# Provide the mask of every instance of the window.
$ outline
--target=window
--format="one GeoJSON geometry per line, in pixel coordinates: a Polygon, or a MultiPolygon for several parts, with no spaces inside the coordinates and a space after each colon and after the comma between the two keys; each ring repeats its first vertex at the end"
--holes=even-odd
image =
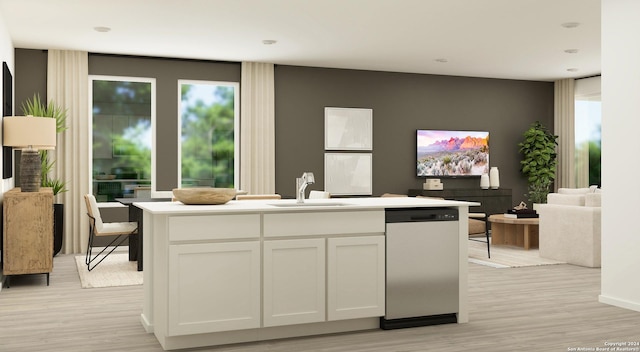
{"type": "Polygon", "coordinates": [[[179,184],[183,187],[209,187],[232,188],[238,184],[239,152],[239,96],[239,83],[226,82],[194,81],[180,80],[178,84],[180,93],[179,102],[180,117],[179,122],[180,133],[179,152],[179,184]]]}
{"type": "Polygon", "coordinates": [[[93,193],[98,201],[103,202],[113,201],[117,198],[142,196],[141,192],[150,192],[152,163],[152,126],[155,119],[155,79],[132,77],[90,76],[90,93],[92,116],[92,163],[93,193]]]}
{"type": "Polygon", "coordinates": [[[585,187],[591,185],[601,185],[601,104],[600,77],[593,77],[584,79],[576,80],[575,89],[575,149],[576,187],[585,187]]]}

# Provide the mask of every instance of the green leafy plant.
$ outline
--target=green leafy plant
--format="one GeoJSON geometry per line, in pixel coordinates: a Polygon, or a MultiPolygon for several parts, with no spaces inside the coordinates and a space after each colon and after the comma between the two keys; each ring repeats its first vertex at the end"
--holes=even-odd
{"type": "Polygon", "coordinates": [[[550,187],[556,177],[557,155],[556,149],[558,136],[554,135],[544,126],[539,121],[535,121],[523,135],[523,141],[518,144],[520,153],[524,155],[521,161],[521,171],[528,181],[528,190],[527,197],[530,202],[535,203],[546,203],[546,196],[550,191],[550,187]]]}
{"type": "MultiPolygon", "coordinates": [[[[24,115],[29,116],[33,116],[54,118],[56,121],[56,133],[60,133],[68,129],[66,125],[67,110],[56,105],[53,101],[49,101],[47,105],[43,103],[38,93],[34,95],[32,99],[28,99],[22,104],[21,108],[24,115]]],[[[52,179],[49,174],[55,164],[55,160],[50,160],[47,150],[40,150],[41,166],[41,187],[51,187],[55,195],[61,192],[67,191],[66,186],[66,182],[58,179],[52,179]]]]}

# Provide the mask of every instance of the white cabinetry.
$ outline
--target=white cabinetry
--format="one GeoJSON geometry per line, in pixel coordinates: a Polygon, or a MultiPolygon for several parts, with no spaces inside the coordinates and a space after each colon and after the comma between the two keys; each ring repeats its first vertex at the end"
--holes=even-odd
{"type": "Polygon", "coordinates": [[[373,211],[349,212],[291,213],[265,214],[263,232],[266,238],[281,237],[281,240],[265,241],[264,248],[265,271],[264,286],[264,325],[268,326],[384,316],[385,310],[385,255],[384,226],[384,213],[373,211]],[[324,273],[325,239],[327,244],[326,259],[328,273],[324,273]],[[328,316],[324,317],[325,303],[325,286],[327,294],[326,307],[328,316]],[[278,264],[272,263],[272,257],[278,254],[278,264]],[[277,273],[277,282],[272,276],[277,273]],[[274,248],[280,251],[276,254],[274,248]]]}
{"type": "Polygon", "coordinates": [[[290,337],[374,329],[379,326],[379,318],[385,314],[385,208],[301,210],[276,209],[268,205],[252,208],[252,203],[233,202],[228,205],[212,206],[186,206],[169,203],[160,207],[155,203],[144,203],[144,236],[145,280],[145,300],[141,318],[146,330],[154,333],[163,348],[168,350],[290,337]]]}
{"type": "Polygon", "coordinates": [[[385,315],[385,236],[364,236],[362,237],[352,237],[328,238],[327,257],[328,267],[327,280],[328,320],[335,320],[350,319],[366,317],[381,316],[385,315]]]}
{"type": "Polygon", "coordinates": [[[173,245],[169,247],[169,290],[168,335],[173,336],[177,335],[256,328],[260,326],[260,241],[190,244],[173,245]]]}
{"type": "Polygon", "coordinates": [[[264,294],[263,292],[264,327],[273,326],[319,322],[325,320],[325,239],[314,239],[276,240],[264,241],[264,294]]]}
{"type": "MultiPolygon", "coordinates": [[[[167,277],[166,283],[161,282],[159,288],[166,285],[168,309],[166,331],[169,336],[258,328],[261,322],[261,263],[260,214],[223,214],[216,216],[171,216],[164,218],[167,222],[155,224],[156,234],[160,239],[166,235],[167,242],[158,244],[156,250],[163,251],[164,244],[169,244],[166,248],[168,254],[167,277]]],[[[160,273],[166,268],[161,267],[145,269],[160,273]]]]}

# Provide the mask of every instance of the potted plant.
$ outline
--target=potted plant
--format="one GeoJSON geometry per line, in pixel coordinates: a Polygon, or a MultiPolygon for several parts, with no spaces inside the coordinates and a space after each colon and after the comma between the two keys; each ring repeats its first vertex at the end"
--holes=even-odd
{"type": "MultiPolygon", "coordinates": [[[[50,117],[56,119],[56,133],[61,133],[67,129],[66,123],[67,111],[58,106],[52,101],[45,105],[41,100],[39,94],[34,94],[33,99],[27,99],[21,106],[23,114],[26,116],[50,117]]],[[[65,182],[57,178],[52,178],[49,174],[55,163],[55,160],[50,160],[47,150],[40,150],[41,166],[41,187],[51,187],[54,195],[67,191],[65,182]]],[[[64,204],[55,203],[54,208],[54,256],[58,253],[62,247],[64,208],[64,204]]]]}
{"type": "Polygon", "coordinates": [[[546,203],[546,199],[547,195],[550,191],[550,187],[556,177],[557,155],[556,149],[558,136],[554,135],[544,126],[539,121],[535,121],[523,135],[523,141],[518,144],[519,148],[519,152],[524,156],[521,162],[521,171],[528,181],[528,189],[527,198],[532,203],[546,203]]]}

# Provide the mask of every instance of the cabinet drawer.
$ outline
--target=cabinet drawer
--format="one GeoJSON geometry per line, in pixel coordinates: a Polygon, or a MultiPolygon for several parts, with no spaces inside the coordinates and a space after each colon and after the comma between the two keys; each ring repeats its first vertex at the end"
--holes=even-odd
{"type": "Polygon", "coordinates": [[[239,214],[237,215],[211,215],[189,216],[171,216],[168,221],[169,241],[217,240],[224,239],[258,238],[260,235],[260,214],[239,214]]]}
{"type": "Polygon", "coordinates": [[[376,210],[372,211],[353,211],[304,213],[306,212],[268,214],[264,215],[264,237],[290,236],[321,235],[336,235],[370,233],[384,233],[385,229],[384,221],[385,217],[384,210],[376,210]]]}

